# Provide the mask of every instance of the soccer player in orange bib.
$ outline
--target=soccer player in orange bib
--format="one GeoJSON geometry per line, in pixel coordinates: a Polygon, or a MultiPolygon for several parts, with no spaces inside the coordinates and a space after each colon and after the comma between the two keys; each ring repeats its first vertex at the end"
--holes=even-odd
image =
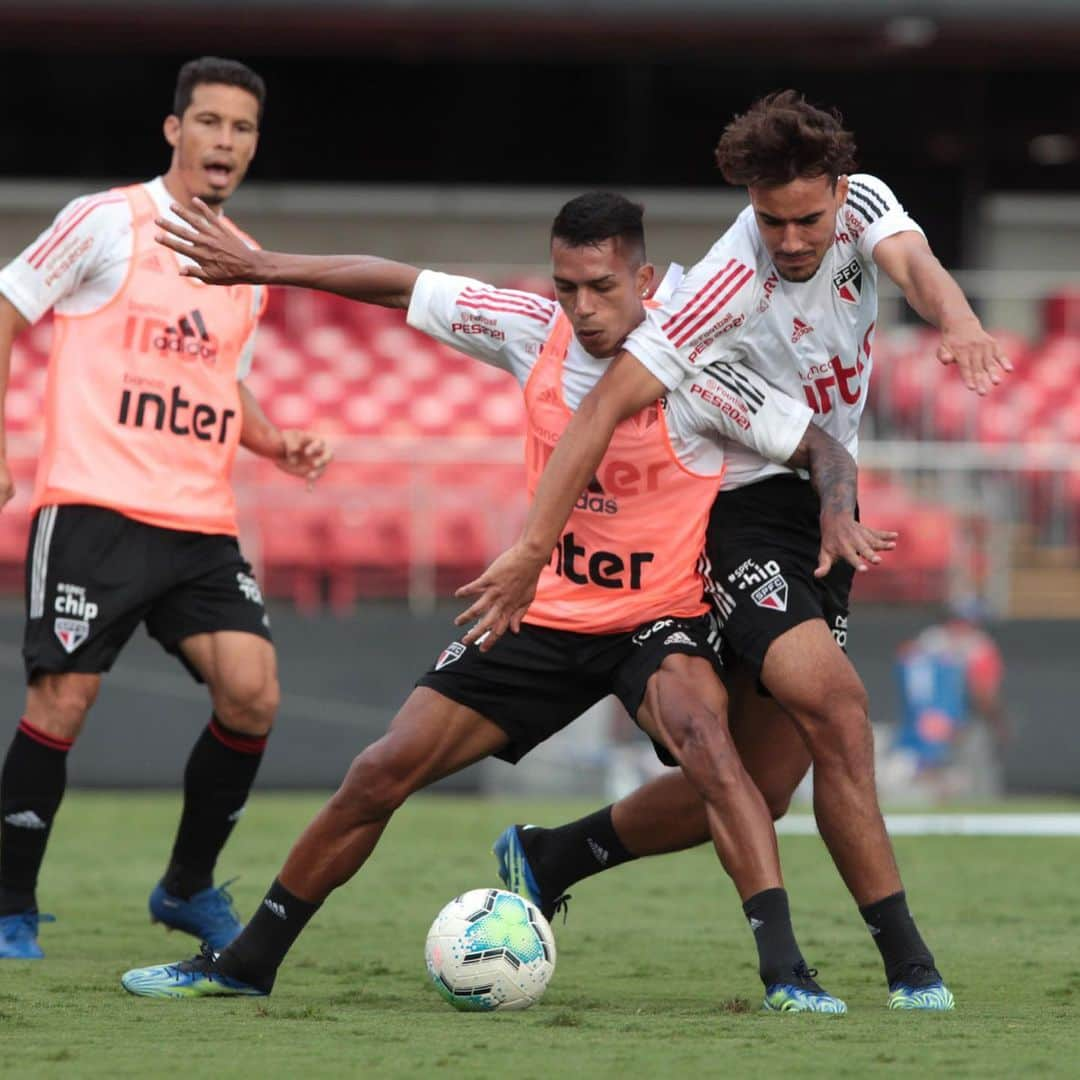
{"type": "MultiPolygon", "coordinates": [[[[824,562],[840,556],[862,566],[892,541],[854,522],[856,472],[850,455],[810,421],[810,409],[735,363],[718,369],[627,417],[578,502],[542,573],[538,596],[519,633],[489,651],[456,640],[448,644],[394,718],[387,734],[356,757],[340,788],[304,832],[245,931],[221,954],[210,949],[192,961],[131,971],[122,980],[128,991],[151,997],[268,994],[285,954],[320,904],[366,862],[393,813],[413,792],[490,754],[514,762],[608,694],[615,694],[704,801],[716,849],[754,923],[766,1007],[782,1011],[843,1012],[846,1006],[817,984],[796,943],[768,808],[731,739],[712,626],[698,568],[708,516],[724,472],[728,440],[736,440],[777,461],[808,466],[823,500],[824,562]]],[[[166,244],[200,263],[187,272],[212,282],[288,282],[408,311],[409,324],[475,358],[513,372],[524,391],[528,424],[526,457],[530,490],[582,398],[604,373],[611,357],[645,316],[643,297],[652,291],[655,271],[646,261],[641,208],[618,195],[597,193],[570,201],[552,226],[551,253],[557,300],[366,256],[312,257],[251,252],[206,215],[184,213],[190,230],[163,223],[166,244]]]]}
{"type": "MultiPolygon", "coordinates": [[[[155,244],[155,219],[199,196],[215,215],[241,182],[255,152],[265,93],[262,78],[238,61],[204,57],[182,66],[164,133],[173,153],[169,170],[155,180],[76,199],[62,210],[51,227],[0,273],[0,369],[5,387],[14,337],[53,309],[55,332],[47,379],[44,445],[38,464],[26,568],[26,624],[23,650],[28,687],[24,714],[8,749],[0,786],[0,958],[40,958],[37,899],[36,885],[48,838],[65,789],[66,759],[109,668],[140,623],[209,690],[213,711],[186,764],[182,815],[168,867],[148,902],[153,919],[223,946],[240,930],[227,893],[211,881],[216,860],[248,798],[278,706],[279,691],[269,623],[253,571],[240,552],[230,470],[239,444],[312,483],[330,460],[326,444],[312,433],[275,428],[242,382],[250,369],[256,323],[265,303],[265,289],[245,285],[215,290],[176,272],[183,259],[155,244]]],[[[0,506],[14,494],[11,474],[0,442],[0,506]]]]}

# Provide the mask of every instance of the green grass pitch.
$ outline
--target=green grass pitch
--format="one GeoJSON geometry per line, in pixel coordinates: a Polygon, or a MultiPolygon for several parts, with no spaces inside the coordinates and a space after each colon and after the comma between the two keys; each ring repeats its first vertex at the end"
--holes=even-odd
{"type": "MultiPolygon", "coordinates": [[[[505,822],[528,819],[551,825],[585,809],[581,804],[489,802],[431,797],[416,799],[399,812],[369,866],[327,903],[286,961],[272,998],[251,1000],[153,1001],[127,996],[117,981],[126,968],[184,958],[197,950],[192,939],[149,925],[145,903],[171,842],[178,806],[176,795],[72,793],[59,815],[41,885],[41,906],[60,920],[43,928],[44,962],[0,962],[0,1074],[4,1077],[190,1076],[261,1077],[405,1076],[614,1077],[918,1076],[943,1077],[1077,1076],[1080,1068],[1080,880],[1077,839],[902,837],[896,843],[912,906],[958,999],[955,1014],[890,1014],[876,951],[817,838],[786,837],[781,847],[797,928],[805,953],[828,987],[848,1000],[850,1014],[843,1018],[762,1015],[753,944],[732,888],[708,849],[627,866],[578,885],[567,923],[556,922],[559,964],[547,996],[538,1006],[521,1014],[471,1015],[452,1012],[427,983],[422,950],[428,925],[444,902],[466,888],[496,884],[489,844],[505,822]]],[[[243,916],[257,903],[293,839],[323,800],[313,796],[266,794],[254,797],[220,867],[224,875],[241,874],[233,889],[243,916]]]]}

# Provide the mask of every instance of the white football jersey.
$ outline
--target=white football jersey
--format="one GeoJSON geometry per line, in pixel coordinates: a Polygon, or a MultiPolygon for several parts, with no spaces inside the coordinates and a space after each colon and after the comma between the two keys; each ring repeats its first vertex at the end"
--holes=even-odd
{"type": "MultiPolygon", "coordinates": [[[[813,416],[801,397],[795,399],[771,386],[741,363],[725,364],[721,378],[707,372],[678,386],[662,403],[671,446],[683,467],[698,474],[717,475],[723,471],[729,448],[739,445],[753,447],[756,456],[784,462],[795,452],[813,416]]],[[[409,325],[478,360],[510,372],[523,389],[560,312],[557,302],[531,293],[495,287],[470,278],[424,270],[416,280],[408,312],[409,325]]],[[[569,409],[575,409],[608,368],[611,359],[595,359],[573,338],[563,365],[563,397],[569,409]]]]}
{"type": "MultiPolygon", "coordinates": [[[[836,238],[813,278],[805,282],[788,282],[778,275],[759,233],[752,207],[747,207],[704,258],[689,272],[671,298],[628,338],[625,348],[670,389],[688,384],[706,373],[724,373],[734,361],[746,365],[782,391],[808,403],[816,422],[857,457],[858,429],[872,368],[872,342],[877,313],[877,268],[871,255],[877,242],[902,231],[922,232],[882,181],[866,174],[851,175],[848,196],[838,215],[836,238]]],[[[736,488],[785,471],[742,444],[729,446],[724,489],[736,488]]]]}

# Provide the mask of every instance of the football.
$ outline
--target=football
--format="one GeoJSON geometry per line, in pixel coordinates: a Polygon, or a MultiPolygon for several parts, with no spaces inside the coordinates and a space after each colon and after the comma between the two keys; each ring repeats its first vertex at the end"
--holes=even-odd
{"type": "Polygon", "coordinates": [[[498,889],[474,889],[454,898],[437,914],[426,939],[425,955],[428,972],[437,990],[454,1008],[464,1011],[518,1010],[532,1006],[543,994],[555,968],[556,948],[550,924],[533,904],[516,894],[498,889]]]}

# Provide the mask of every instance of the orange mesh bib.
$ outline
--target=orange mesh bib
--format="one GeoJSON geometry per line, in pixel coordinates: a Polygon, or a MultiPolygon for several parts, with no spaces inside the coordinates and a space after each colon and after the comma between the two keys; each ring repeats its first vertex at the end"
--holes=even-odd
{"type": "MultiPolygon", "coordinates": [[[[694,617],[707,611],[697,564],[703,548],[709,511],[718,491],[721,476],[698,476],[680,465],[671,446],[663,410],[657,402],[619,424],[593,481],[582,494],[541,577],[526,622],[584,633],[624,632],[661,616],[694,617]]],[[[526,455],[529,494],[533,496],[543,468],[572,416],[562,393],[563,364],[573,335],[569,320],[560,312],[525,389],[528,423],[526,455]]]]}
{"type": "Polygon", "coordinates": [[[157,211],[149,194],[139,185],[124,189],[132,210],[133,244],[127,277],[118,294],[105,307],[84,316],[56,315],[54,341],[47,378],[45,440],[37,472],[33,506],[79,503],[104,506],[147,524],[196,532],[236,534],[236,513],[229,477],[243,422],[237,382],[238,364],[254,324],[251,286],[213,287],[179,275],[177,257],[154,241],[157,211]]]}

